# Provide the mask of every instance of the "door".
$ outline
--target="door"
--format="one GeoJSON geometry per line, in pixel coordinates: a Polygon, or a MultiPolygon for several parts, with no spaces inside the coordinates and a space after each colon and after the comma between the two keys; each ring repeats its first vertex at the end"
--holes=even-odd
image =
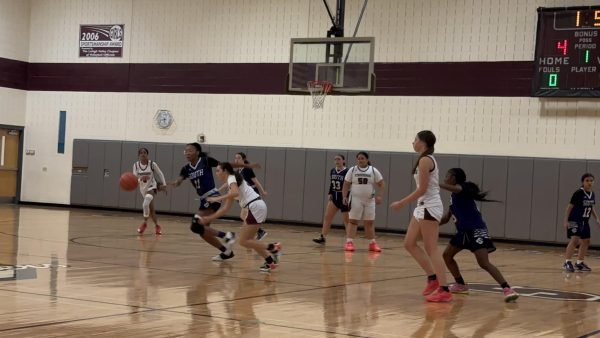
{"type": "Polygon", "coordinates": [[[19,141],[21,131],[12,129],[0,129],[0,202],[15,202],[17,195],[17,187],[19,168],[19,141]]]}

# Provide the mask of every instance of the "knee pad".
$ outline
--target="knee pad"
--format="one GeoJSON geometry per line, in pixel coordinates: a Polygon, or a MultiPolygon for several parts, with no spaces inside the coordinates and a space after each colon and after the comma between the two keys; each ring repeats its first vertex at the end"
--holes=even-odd
{"type": "Polygon", "coordinates": [[[150,205],[154,197],[152,194],[145,194],[143,204],[143,211],[144,217],[149,217],[150,211],[150,205]]]}
{"type": "Polygon", "coordinates": [[[197,218],[194,217],[191,224],[190,229],[193,232],[202,236],[204,233],[205,232],[204,225],[199,223],[197,218]]]}

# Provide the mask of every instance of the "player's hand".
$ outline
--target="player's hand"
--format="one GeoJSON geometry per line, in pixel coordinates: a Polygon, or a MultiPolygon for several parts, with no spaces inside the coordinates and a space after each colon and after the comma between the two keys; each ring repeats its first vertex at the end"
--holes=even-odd
{"type": "Polygon", "coordinates": [[[377,204],[381,204],[382,200],[382,197],[380,196],[376,196],[375,199],[375,203],[377,204]]]}
{"type": "Polygon", "coordinates": [[[600,229],[600,220],[596,220],[597,225],[600,229]]]}
{"type": "Polygon", "coordinates": [[[219,198],[217,197],[207,197],[206,199],[207,201],[212,203],[220,201],[219,200],[219,198]]]}
{"type": "Polygon", "coordinates": [[[348,201],[349,202],[347,197],[344,197],[343,199],[343,203],[344,205],[348,205],[348,201]]]}
{"type": "Polygon", "coordinates": [[[251,163],[249,164],[250,168],[256,169],[260,169],[262,168],[260,164],[258,163],[251,163]]]}
{"type": "Polygon", "coordinates": [[[268,192],[267,191],[263,191],[262,196],[263,197],[267,197],[268,196],[268,192]]]}
{"type": "Polygon", "coordinates": [[[564,221],[563,226],[565,230],[568,229],[569,223],[567,222],[565,222],[564,221]]]}
{"type": "Polygon", "coordinates": [[[328,198],[329,200],[333,200],[333,198],[331,194],[328,194],[328,198]]]}
{"type": "Polygon", "coordinates": [[[390,208],[391,208],[397,211],[402,209],[406,204],[406,203],[401,200],[402,201],[397,201],[390,204],[390,208]]]}

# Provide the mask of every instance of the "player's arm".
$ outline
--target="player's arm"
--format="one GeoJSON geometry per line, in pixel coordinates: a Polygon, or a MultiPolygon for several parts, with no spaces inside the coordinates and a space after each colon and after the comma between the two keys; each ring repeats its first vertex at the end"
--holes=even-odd
{"type": "Polygon", "coordinates": [[[139,174],[138,173],[136,164],[134,162],[132,169],[132,173],[138,178],[139,178],[139,174]]]}
{"type": "Polygon", "coordinates": [[[419,173],[419,187],[414,191],[403,199],[399,201],[394,202],[389,206],[392,208],[398,210],[402,208],[412,202],[415,201],[426,193],[429,181],[429,173],[433,165],[433,161],[428,157],[422,157],[419,161],[418,165],[419,173]]]}
{"type": "Polygon", "coordinates": [[[264,188],[259,180],[255,177],[254,177],[251,179],[253,183],[257,186],[262,197],[263,196],[267,196],[268,194],[267,192],[264,188]]]}
{"type": "Polygon", "coordinates": [[[225,183],[218,188],[218,192],[220,193],[226,190],[227,188],[227,183],[225,183]]]}
{"type": "Polygon", "coordinates": [[[172,186],[174,187],[177,187],[181,185],[182,182],[186,179],[187,175],[187,173],[184,166],[181,170],[179,176],[173,181],[166,184],[172,186]]]}
{"type": "Polygon", "coordinates": [[[376,168],[373,168],[374,176],[377,188],[375,199],[376,204],[380,204],[383,198],[383,195],[385,191],[385,183],[381,174],[376,168]]]}
{"type": "Polygon", "coordinates": [[[260,164],[258,163],[254,163],[245,163],[241,164],[237,163],[229,163],[231,164],[233,168],[247,168],[256,169],[260,169],[262,168],[260,164]]]}
{"type": "Polygon", "coordinates": [[[343,202],[344,205],[348,205],[348,200],[350,188],[352,184],[352,176],[354,167],[347,171],[342,188],[342,192],[343,202]]]}
{"type": "Polygon", "coordinates": [[[566,230],[568,227],[568,219],[571,212],[575,205],[581,205],[583,202],[583,194],[581,190],[577,190],[572,196],[569,203],[566,208],[563,221],[563,225],[566,230]]]}
{"type": "Polygon", "coordinates": [[[598,226],[600,227],[600,220],[599,220],[596,212],[594,207],[592,207],[591,213],[594,217],[596,221],[598,226]]]}
{"type": "Polygon", "coordinates": [[[166,181],[163,173],[157,163],[153,162],[152,163],[155,175],[157,182],[159,185],[159,190],[162,190],[161,187],[164,187],[166,183],[166,181]]]}
{"type": "Polygon", "coordinates": [[[385,183],[383,179],[380,179],[376,184],[378,188],[377,191],[375,198],[376,203],[379,204],[380,204],[383,198],[383,195],[385,191],[385,183]]]}
{"type": "Polygon", "coordinates": [[[449,222],[450,218],[452,217],[452,213],[450,209],[448,209],[441,219],[439,224],[440,226],[445,224],[449,222]]]}
{"type": "Polygon", "coordinates": [[[453,193],[460,193],[462,190],[462,186],[457,184],[455,185],[451,185],[443,183],[439,183],[439,186],[443,189],[444,189],[453,193]]]}
{"type": "Polygon", "coordinates": [[[568,227],[568,219],[571,212],[574,206],[573,204],[569,203],[566,208],[563,221],[563,225],[566,230],[568,227]]]}
{"type": "Polygon", "coordinates": [[[239,191],[237,183],[233,182],[229,184],[229,190],[227,194],[218,196],[212,196],[207,198],[206,200],[210,202],[217,202],[230,199],[232,200],[238,197],[239,195],[239,191]]]}
{"type": "Polygon", "coordinates": [[[210,215],[206,216],[202,216],[199,218],[201,223],[205,225],[207,225],[214,220],[219,218],[224,215],[231,208],[233,201],[232,197],[231,199],[225,199],[224,204],[214,213],[210,215]]]}

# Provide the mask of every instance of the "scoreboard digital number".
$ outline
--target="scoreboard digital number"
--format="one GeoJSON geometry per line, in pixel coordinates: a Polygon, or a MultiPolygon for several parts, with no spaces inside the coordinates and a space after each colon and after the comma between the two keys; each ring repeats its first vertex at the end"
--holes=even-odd
{"type": "Polygon", "coordinates": [[[600,97],[600,54],[598,49],[600,44],[600,6],[593,6],[589,7],[547,8],[538,8],[538,22],[535,55],[535,68],[533,82],[533,96],[540,97],[548,96],[557,97],[600,97]]]}

